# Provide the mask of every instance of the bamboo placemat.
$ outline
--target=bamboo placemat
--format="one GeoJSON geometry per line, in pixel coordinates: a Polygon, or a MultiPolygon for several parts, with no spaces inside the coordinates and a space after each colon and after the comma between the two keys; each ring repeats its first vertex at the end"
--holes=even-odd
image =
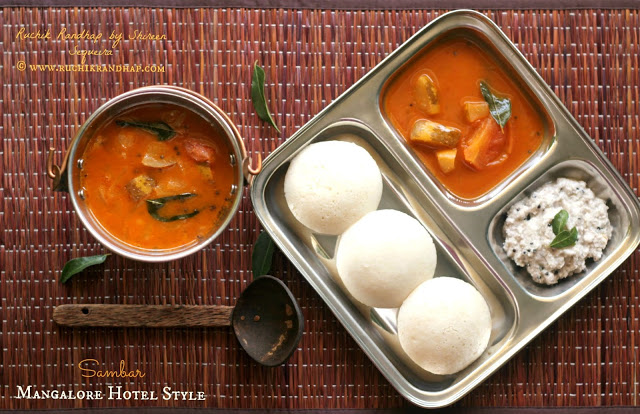
{"type": "MultiPolygon", "coordinates": [[[[199,7],[273,9],[277,8],[298,9],[316,9],[359,10],[421,10],[436,9],[442,6],[442,0],[370,0],[366,1],[356,0],[182,0],[178,2],[174,0],[146,0],[145,7],[161,7],[190,8],[199,7]]],[[[480,8],[490,10],[510,9],[519,10],[588,9],[619,9],[638,8],[637,0],[447,0],[446,6],[451,9],[462,8],[480,8]]],[[[73,7],[90,7],[97,3],[90,0],[3,0],[6,6],[73,7]]],[[[140,4],[134,0],[100,0],[99,5],[105,7],[134,7],[140,4]]]]}
{"type": "MultiPolygon", "coordinates": [[[[382,408],[408,405],[376,369],[293,266],[277,253],[273,273],[289,285],[303,308],[307,326],[299,348],[286,365],[272,369],[260,367],[243,353],[229,329],[199,330],[73,329],[57,328],[51,320],[52,307],[66,303],[195,304],[232,304],[252,278],[250,270],[251,246],[260,230],[246,191],[240,212],[223,235],[206,250],[178,262],[150,266],[112,256],[104,267],[89,271],[66,285],[58,283],[58,271],[69,258],[105,251],[77,220],[67,195],[51,193],[45,174],[46,151],[51,144],[62,152],[85,119],[107,99],[136,87],[160,83],[181,85],[209,96],[233,117],[245,138],[250,153],[268,154],[407,38],[442,12],[434,11],[346,11],[278,9],[3,8],[0,17],[2,32],[0,69],[2,81],[0,137],[0,206],[0,408],[51,408],[137,406],[171,406],[239,408],[382,408]],[[112,57],[90,58],[91,63],[160,64],[166,67],[165,73],[103,73],[30,70],[30,64],[70,64],[78,58],[67,53],[75,41],[23,42],[14,39],[21,26],[32,31],[50,26],[55,33],[64,25],[71,31],[139,30],[166,33],[167,40],[156,42],[124,40],[112,57]],[[15,400],[17,384],[46,388],[104,390],[107,385],[122,385],[127,389],[158,390],[165,386],[184,391],[205,391],[207,402],[69,401],[15,400]],[[278,134],[257,119],[250,102],[251,64],[256,60],[266,69],[269,104],[283,133],[278,134]],[[117,369],[120,360],[146,373],[145,378],[101,380],[82,378],[75,365],[84,358],[97,358],[105,369],[117,369]],[[18,62],[26,63],[26,70],[19,71],[18,62]]],[[[537,11],[488,11],[530,61],[638,194],[640,137],[639,11],[624,10],[537,11]]],[[[637,252],[607,280],[483,384],[459,403],[466,406],[599,405],[636,405],[639,385],[639,256],[637,252]]],[[[81,49],[109,45],[104,38],[97,46],[79,40],[81,49]]]]}

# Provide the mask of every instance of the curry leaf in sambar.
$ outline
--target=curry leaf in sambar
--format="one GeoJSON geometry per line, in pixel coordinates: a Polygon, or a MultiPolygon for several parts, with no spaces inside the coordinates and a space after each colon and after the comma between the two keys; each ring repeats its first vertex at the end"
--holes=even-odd
{"type": "Polygon", "coordinates": [[[510,99],[498,97],[492,93],[488,85],[484,81],[480,81],[480,89],[483,96],[489,107],[490,113],[494,119],[500,126],[502,130],[511,116],[511,103],[510,99]]]}
{"type": "Polygon", "coordinates": [[[196,196],[196,194],[190,193],[183,193],[181,194],[154,199],[146,200],[148,213],[155,219],[161,222],[171,222],[179,220],[185,220],[199,214],[200,211],[197,209],[187,213],[167,217],[160,214],[160,210],[169,202],[182,201],[196,196]]]}
{"type": "Polygon", "coordinates": [[[171,126],[166,123],[162,121],[149,122],[145,122],[125,120],[116,120],[116,124],[121,127],[130,127],[139,128],[149,132],[157,136],[159,141],[164,141],[168,140],[174,136],[176,132],[171,126]]]}

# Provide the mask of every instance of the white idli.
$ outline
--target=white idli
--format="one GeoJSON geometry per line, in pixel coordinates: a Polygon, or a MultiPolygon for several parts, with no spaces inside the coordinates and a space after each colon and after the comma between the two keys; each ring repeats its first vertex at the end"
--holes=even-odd
{"type": "Polygon", "coordinates": [[[425,282],[415,289],[403,303],[398,314],[398,333],[400,344],[408,356],[422,368],[434,374],[447,375],[455,373],[465,368],[479,357],[487,347],[490,337],[492,325],[489,308],[481,294],[471,285],[461,280],[449,277],[437,277],[425,282]]]}
{"type": "Polygon", "coordinates": [[[338,273],[349,293],[360,302],[372,307],[389,308],[399,307],[408,295],[420,284],[433,276],[437,260],[435,247],[430,235],[418,221],[407,214],[394,210],[379,210],[367,214],[344,233],[339,241],[336,257],[338,273]]]}
{"type": "Polygon", "coordinates": [[[312,144],[301,151],[291,162],[285,177],[284,192],[287,203],[295,218],[308,228],[317,233],[335,235],[341,234],[350,226],[366,214],[376,209],[380,201],[382,193],[382,179],[380,171],[375,161],[367,151],[354,143],[339,141],[327,141],[312,144]]]}

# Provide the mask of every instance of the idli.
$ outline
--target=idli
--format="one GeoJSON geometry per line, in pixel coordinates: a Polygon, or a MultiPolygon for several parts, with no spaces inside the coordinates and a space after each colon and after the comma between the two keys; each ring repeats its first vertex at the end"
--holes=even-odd
{"type": "Polygon", "coordinates": [[[398,314],[398,333],[400,344],[408,356],[422,368],[434,374],[445,375],[453,374],[465,368],[479,357],[487,347],[490,337],[492,325],[489,307],[480,293],[471,285],[461,280],[449,277],[437,277],[423,283],[412,292],[402,305],[398,314]]]}
{"type": "Polygon", "coordinates": [[[367,214],[347,230],[340,238],[336,255],[336,261],[338,273],[348,291],[354,298],[368,306],[383,308],[392,308],[399,307],[408,295],[420,284],[433,276],[437,260],[435,247],[430,235],[416,219],[404,213],[394,210],[379,210],[367,214]]]}
{"type": "Polygon", "coordinates": [[[366,214],[376,209],[380,201],[382,193],[382,179],[380,171],[375,161],[365,149],[353,143],[341,141],[326,141],[312,144],[301,151],[291,162],[285,177],[284,190],[286,201],[295,218],[312,231],[323,234],[336,235],[340,234],[366,214]]]}

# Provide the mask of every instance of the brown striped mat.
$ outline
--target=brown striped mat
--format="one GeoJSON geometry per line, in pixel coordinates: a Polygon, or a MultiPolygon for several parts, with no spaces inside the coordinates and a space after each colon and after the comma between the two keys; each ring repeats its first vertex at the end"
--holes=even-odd
{"type": "MultiPolygon", "coordinates": [[[[262,9],[279,8],[302,9],[319,9],[362,10],[406,10],[437,9],[443,5],[442,0],[370,0],[366,1],[358,0],[182,0],[178,3],[174,0],[149,0],[144,2],[145,7],[170,7],[183,8],[206,7],[224,8],[237,7],[262,9]]],[[[617,9],[638,8],[639,4],[637,0],[447,0],[446,6],[451,9],[459,8],[480,9],[546,10],[555,9],[617,9]]],[[[134,0],[101,0],[97,2],[89,0],[4,0],[7,6],[67,7],[79,6],[124,7],[134,7],[140,4],[134,0]]]]}
{"type": "MultiPolygon", "coordinates": [[[[277,253],[274,273],[288,284],[303,307],[306,329],[299,348],[286,365],[272,369],[259,366],[243,353],[229,330],[221,329],[67,329],[56,327],[51,320],[53,306],[68,303],[172,304],[232,304],[252,277],[250,270],[251,247],[260,230],[246,191],[240,212],[216,243],[189,258],[168,264],[142,264],[117,257],[64,285],[58,282],[59,270],[69,258],[106,251],[80,224],[66,195],[51,193],[45,174],[46,151],[51,144],[63,152],[76,130],[95,109],[111,97],[139,86],[161,83],[180,85],[205,94],[222,107],[237,123],[252,154],[268,154],[400,44],[443,11],[345,11],[284,9],[5,8],[1,10],[0,77],[3,84],[0,99],[0,400],[1,409],[158,406],[177,407],[312,409],[316,408],[390,408],[408,406],[371,363],[293,266],[277,253]],[[118,73],[60,72],[41,66],[78,62],[68,50],[108,48],[107,38],[94,43],[84,40],[19,41],[15,38],[21,27],[30,32],[50,28],[54,36],[63,27],[76,32],[142,31],[167,34],[164,41],[123,40],[112,56],[90,57],[91,62],[164,66],[164,72],[118,73]],[[127,389],[201,391],[209,395],[206,401],[15,400],[18,385],[45,388],[103,390],[106,385],[121,385],[127,389]],[[251,64],[256,60],[267,70],[267,95],[282,133],[278,134],[256,118],[250,100],[251,64]],[[82,378],[76,366],[84,358],[95,358],[107,369],[116,369],[122,360],[145,373],[145,377],[102,380],[82,378]]],[[[640,12],[628,10],[506,11],[487,12],[532,63],[637,193],[639,180],[640,124],[640,12]]],[[[635,405],[639,403],[640,256],[637,252],[606,281],[461,402],[457,406],[564,406],[635,405]]]]}

